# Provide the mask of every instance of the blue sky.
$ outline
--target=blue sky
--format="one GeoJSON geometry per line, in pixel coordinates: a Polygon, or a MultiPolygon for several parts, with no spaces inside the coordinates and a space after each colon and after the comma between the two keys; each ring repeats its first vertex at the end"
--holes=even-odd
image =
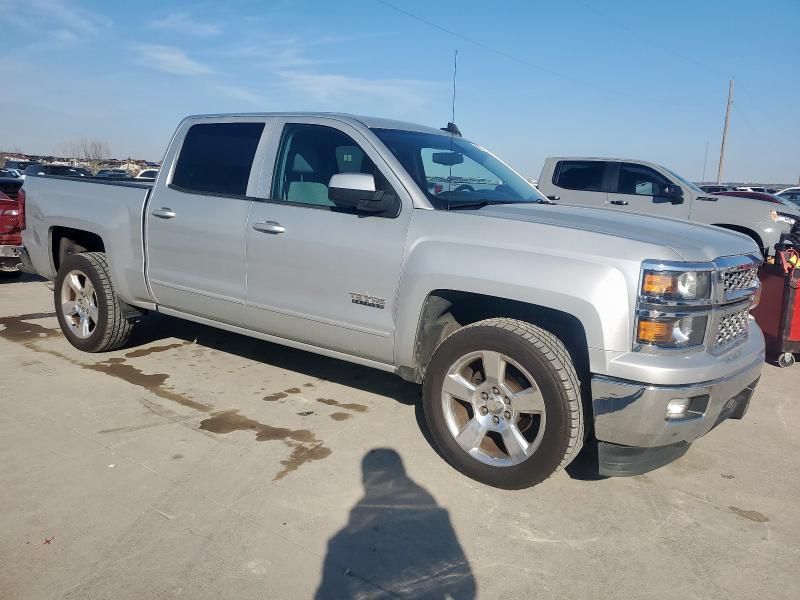
{"type": "Polygon", "coordinates": [[[192,113],[297,110],[343,111],[391,117],[443,127],[450,118],[452,51],[459,49],[456,121],[466,137],[493,150],[526,175],[537,177],[546,155],[624,156],[653,160],[696,180],[702,176],[705,147],[709,143],[706,179],[715,178],[729,76],[736,77],[736,93],[725,166],[725,180],[795,182],[800,175],[800,0],[644,2],[640,0],[586,0],[482,2],[443,0],[386,0],[391,4],[434,25],[395,10],[379,0],[294,0],[215,2],[97,2],[74,0],[0,0],[4,82],[0,100],[0,148],[40,153],[58,152],[66,142],[82,137],[107,140],[114,155],[159,159],[179,119],[192,113]]]}

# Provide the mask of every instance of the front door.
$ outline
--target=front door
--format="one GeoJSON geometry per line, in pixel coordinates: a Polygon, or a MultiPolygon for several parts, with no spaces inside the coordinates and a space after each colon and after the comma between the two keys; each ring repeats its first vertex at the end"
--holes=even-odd
{"type": "Polygon", "coordinates": [[[230,119],[224,122],[185,124],[183,144],[175,144],[175,169],[159,178],[146,209],[147,274],[157,305],[223,322],[242,324],[244,313],[245,271],[244,235],[251,203],[247,189],[256,190],[258,169],[252,169],[264,128],[264,122],[246,122],[230,119]],[[256,172],[251,184],[251,170],[256,172]]]}
{"type": "Polygon", "coordinates": [[[273,335],[387,363],[392,362],[395,306],[406,233],[411,215],[411,199],[369,141],[354,128],[334,120],[311,118],[284,122],[282,136],[269,155],[276,157],[274,170],[265,168],[265,190],[272,189],[267,200],[254,202],[247,229],[247,275],[246,314],[249,326],[273,335]],[[328,183],[335,173],[367,173],[374,176],[377,190],[401,194],[402,207],[398,215],[386,216],[365,215],[336,205],[328,198],[328,183]]]}
{"type": "Polygon", "coordinates": [[[656,216],[688,219],[691,202],[691,195],[685,196],[680,202],[664,194],[665,186],[675,186],[676,184],[665,176],[648,166],[634,163],[612,163],[612,167],[618,171],[615,184],[608,195],[609,208],[630,212],[642,213],[656,216]]]}

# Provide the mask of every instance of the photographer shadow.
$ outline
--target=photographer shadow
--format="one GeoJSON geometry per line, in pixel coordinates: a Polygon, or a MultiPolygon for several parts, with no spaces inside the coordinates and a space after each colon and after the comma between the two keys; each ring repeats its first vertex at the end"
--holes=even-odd
{"type": "Polygon", "coordinates": [[[369,598],[391,597],[437,599],[471,599],[476,597],[476,584],[470,567],[451,524],[448,511],[438,505],[431,495],[407,476],[401,457],[393,449],[379,448],[367,452],[362,461],[362,475],[365,492],[363,497],[351,510],[347,525],[329,540],[321,581],[315,596],[317,600],[364,597],[369,598]]]}

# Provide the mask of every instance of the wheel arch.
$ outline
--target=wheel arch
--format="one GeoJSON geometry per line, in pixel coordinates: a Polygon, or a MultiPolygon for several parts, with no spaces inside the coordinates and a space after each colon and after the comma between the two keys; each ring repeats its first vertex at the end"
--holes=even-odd
{"type": "Polygon", "coordinates": [[[53,272],[56,273],[64,259],[69,255],[80,252],[105,252],[106,248],[105,244],[101,236],[96,233],[87,230],[63,226],[54,226],[50,228],[50,251],[53,268],[53,272]]]}
{"type": "Polygon", "coordinates": [[[556,335],[568,349],[580,378],[589,376],[589,356],[586,330],[582,321],[573,314],[544,305],[472,292],[449,289],[437,289],[430,292],[424,300],[418,321],[413,351],[414,365],[399,368],[400,375],[409,380],[421,382],[427,365],[436,348],[448,335],[466,325],[492,317],[504,317],[522,320],[538,326],[556,335]]]}
{"type": "Polygon", "coordinates": [[[766,250],[764,242],[760,234],[754,230],[745,226],[732,224],[720,223],[715,223],[712,225],[722,228],[744,234],[751,238],[758,246],[764,255],[766,255],[766,250]]]}

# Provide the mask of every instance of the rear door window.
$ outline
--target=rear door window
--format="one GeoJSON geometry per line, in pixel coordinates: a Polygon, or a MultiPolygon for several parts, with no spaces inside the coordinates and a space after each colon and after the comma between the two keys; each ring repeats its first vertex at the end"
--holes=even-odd
{"type": "Polygon", "coordinates": [[[556,167],[553,184],[565,189],[585,191],[604,191],[602,186],[605,171],[606,163],[601,161],[560,161],[556,167]]]}
{"type": "Polygon", "coordinates": [[[238,196],[246,195],[249,178],[255,155],[264,127],[264,123],[214,123],[193,125],[186,134],[176,165],[171,184],[187,191],[204,192],[238,196]]]}

